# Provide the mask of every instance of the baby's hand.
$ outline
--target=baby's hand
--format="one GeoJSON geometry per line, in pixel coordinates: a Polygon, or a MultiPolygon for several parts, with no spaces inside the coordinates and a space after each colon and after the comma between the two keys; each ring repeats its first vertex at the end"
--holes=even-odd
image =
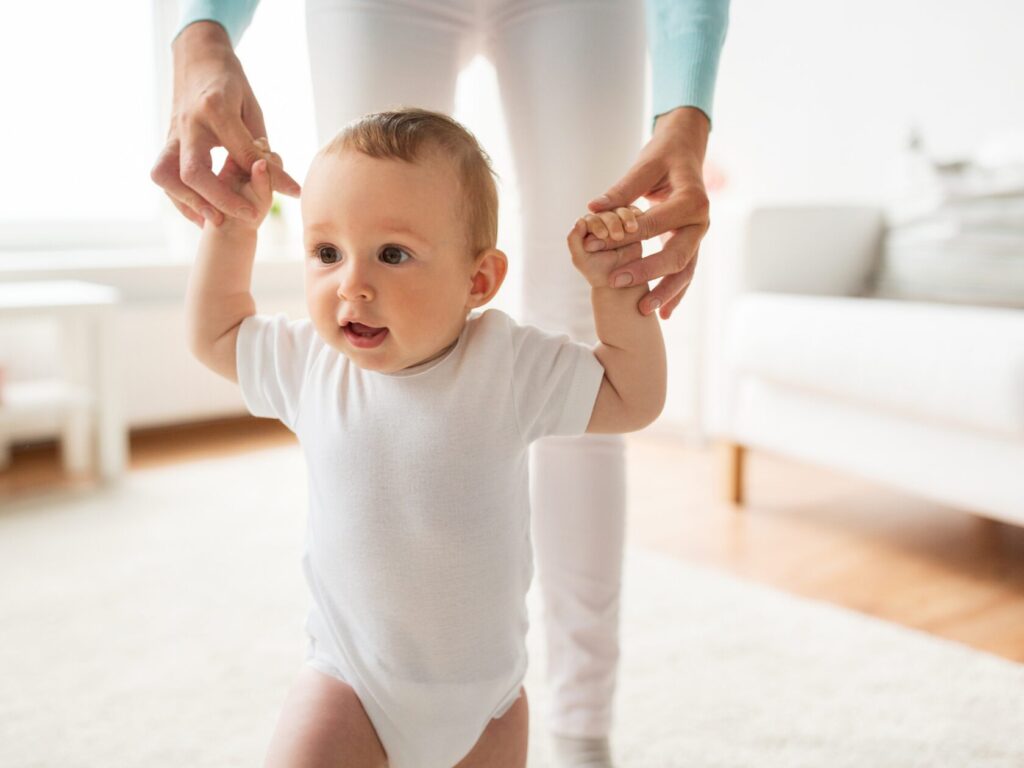
{"type": "Polygon", "coordinates": [[[247,173],[229,156],[217,177],[229,183],[233,191],[243,196],[250,204],[255,213],[255,218],[250,220],[225,214],[223,226],[229,222],[235,228],[241,227],[256,230],[267,215],[273,202],[273,193],[268,168],[269,159],[275,155],[270,152],[269,144],[265,138],[256,138],[255,143],[263,151],[263,158],[253,163],[251,176],[247,173]]]}
{"type": "Polygon", "coordinates": [[[642,245],[639,241],[617,248],[592,253],[584,251],[583,242],[584,236],[589,233],[603,240],[621,240],[624,236],[624,231],[632,233],[638,230],[637,216],[644,213],[634,205],[596,214],[588,214],[577,220],[567,239],[574,265],[593,287],[609,287],[608,275],[620,266],[642,257],[642,245]]]}

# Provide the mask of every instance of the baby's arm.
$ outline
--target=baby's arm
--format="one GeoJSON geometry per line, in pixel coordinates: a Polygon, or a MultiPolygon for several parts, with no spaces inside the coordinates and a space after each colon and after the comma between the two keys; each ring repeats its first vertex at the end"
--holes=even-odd
{"type": "Polygon", "coordinates": [[[649,291],[646,283],[624,288],[609,287],[608,274],[620,265],[640,257],[641,249],[639,243],[614,251],[587,253],[583,247],[583,238],[589,231],[605,238],[610,230],[637,231],[635,217],[639,209],[633,208],[579,218],[567,237],[574,264],[590,284],[596,331],[599,341],[593,352],[606,370],[587,429],[587,433],[622,433],[641,429],[655,420],[663,409],[667,385],[666,353],[657,314],[642,315],[638,308],[639,300],[649,291]]]}
{"type": "Polygon", "coordinates": [[[226,215],[219,228],[207,220],[201,234],[196,262],[190,274],[186,296],[186,330],[190,350],[197,359],[216,373],[237,383],[235,346],[239,327],[243,319],[256,313],[255,301],[250,290],[258,227],[269,210],[272,200],[272,193],[265,158],[253,164],[251,180],[229,157],[219,176],[230,180],[234,189],[251,202],[256,213],[255,221],[246,221],[226,215]]]}

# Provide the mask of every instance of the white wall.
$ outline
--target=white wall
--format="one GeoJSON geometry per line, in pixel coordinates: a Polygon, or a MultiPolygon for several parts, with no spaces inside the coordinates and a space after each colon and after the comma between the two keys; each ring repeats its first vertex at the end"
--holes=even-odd
{"type": "Polygon", "coordinates": [[[972,151],[987,137],[1010,132],[1024,133],[1024,1],[1012,0],[734,0],[717,86],[712,156],[729,177],[729,191],[755,201],[809,199],[875,200],[893,193],[901,147],[912,123],[922,127],[926,143],[943,156],[972,151]]]}

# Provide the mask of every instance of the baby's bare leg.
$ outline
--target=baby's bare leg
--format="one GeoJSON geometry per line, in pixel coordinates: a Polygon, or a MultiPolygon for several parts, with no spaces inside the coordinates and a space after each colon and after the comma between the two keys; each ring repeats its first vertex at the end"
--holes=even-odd
{"type": "Polygon", "coordinates": [[[491,720],[473,748],[454,768],[525,768],[527,757],[529,716],[525,689],[521,689],[521,695],[501,718],[491,720]]]}
{"type": "Polygon", "coordinates": [[[285,702],[269,747],[263,768],[381,768],[387,765],[386,756],[375,730],[355,692],[348,684],[320,672],[308,665],[304,665],[285,702]]]}

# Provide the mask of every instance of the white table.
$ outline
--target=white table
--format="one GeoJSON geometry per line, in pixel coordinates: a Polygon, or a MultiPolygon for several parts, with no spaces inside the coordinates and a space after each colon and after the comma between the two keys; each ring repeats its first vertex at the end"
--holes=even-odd
{"type": "Polygon", "coordinates": [[[0,448],[6,449],[5,432],[18,423],[60,420],[62,427],[62,453],[65,470],[79,472],[95,469],[103,482],[116,481],[124,472],[127,461],[127,431],[122,414],[118,352],[114,338],[114,316],[121,297],[113,287],[81,281],[63,281],[0,282],[0,321],[44,317],[58,321],[62,332],[62,359],[65,378],[7,383],[0,409],[0,448]]]}

